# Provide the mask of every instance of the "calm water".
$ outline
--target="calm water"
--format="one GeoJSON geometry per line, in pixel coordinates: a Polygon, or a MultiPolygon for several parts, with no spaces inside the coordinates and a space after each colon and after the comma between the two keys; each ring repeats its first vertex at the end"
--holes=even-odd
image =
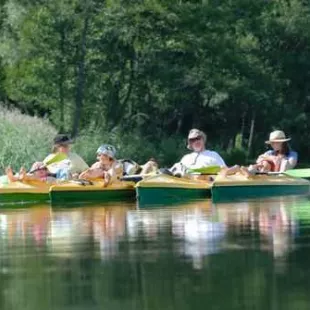
{"type": "Polygon", "coordinates": [[[121,205],[97,206],[63,209],[52,209],[43,205],[25,209],[5,209],[0,211],[0,310],[90,309],[176,309],[180,310],[195,309],[310,309],[310,200],[303,198],[286,198],[252,202],[248,203],[212,205],[206,202],[183,205],[176,208],[137,209],[135,205],[121,205]]]}

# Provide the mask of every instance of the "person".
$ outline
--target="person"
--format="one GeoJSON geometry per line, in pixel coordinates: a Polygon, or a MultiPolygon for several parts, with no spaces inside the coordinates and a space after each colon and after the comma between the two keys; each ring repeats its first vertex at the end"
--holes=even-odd
{"type": "Polygon", "coordinates": [[[288,141],[292,138],[287,138],[284,132],[280,130],[277,130],[270,133],[269,140],[264,142],[271,146],[272,150],[269,150],[260,156],[259,155],[258,161],[264,160],[275,164],[274,170],[280,172],[284,172],[285,170],[292,169],[297,165],[298,159],[298,154],[290,148],[288,141]]]}
{"type": "Polygon", "coordinates": [[[59,162],[49,165],[48,169],[52,173],[56,174],[57,178],[64,180],[74,178],[78,176],[82,172],[88,169],[89,167],[83,159],[79,155],[75,153],[70,150],[70,146],[73,142],[68,135],[64,134],[58,134],[54,139],[52,154],[48,155],[43,161],[44,164],[49,161],[51,157],[52,157],[57,153],[62,153],[66,154],[67,158],[59,162]]]}
{"type": "Polygon", "coordinates": [[[137,175],[144,175],[154,173],[156,173],[158,169],[158,165],[157,161],[153,158],[150,158],[145,164],[141,165],[137,164],[135,161],[128,159],[123,159],[119,161],[123,164],[123,174],[124,176],[137,175]]]}
{"type": "Polygon", "coordinates": [[[265,172],[263,173],[273,172],[277,172],[281,173],[289,169],[293,169],[296,165],[298,160],[298,154],[294,151],[292,151],[288,143],[292,138],[287,138],[284,132],[280,130],[277,130],[270,133],[269,140],[265,141],[266,144],[270,145],[272,149],[260,155],[257,159],[256,163],[247,167],[241,167],[236,165],[230,168],[223,169],[222,172],[223,175],[227,175],[234,174],[238,172],[248,177],[259,172],[265,172]]]}
{"type": "Polygon", "coordinates": [[[123,167],[121,163],[117,161],[115,157],[116,155],[116,150],[114,146],[106,144],[102,144],[97,150],[97,157],[98,161],[89,168],[84,171],[79,175],[79,179],[84,179],[89,180],[103,178],[104,180],[104,187],[118,180],[122,177],[123,173],[123,167]]]}
{"type": "Polygon", "coordinates": [[[27,173],[26,169],[22,167],[20,170],[18,175],[14,175],[13,171],[11,167],[6,168],[6,175],[9,181],[9,182],[22,181],[38,181],[45,182],[51,184],[55,183],[56,182],[56,178],[52,176],[50,176],[49,172],[46,166],[43,162],[35,162],[32,166],[29,172],[27,173]]]}
{"type": "Polygon", "coordinates": [[[169,170],[175,175],[179,175],[183,176],[188,169],[202,168],[206,167],[215,166],[226,167],[225,161],[223,159],[217,152],[206,149],[206,142],[207,138],[205,133],[198,129],[191,129],[188,135],[187,143],[187,148],[194,151],[182,157],[181,161],[172,166],[169,170]]]}

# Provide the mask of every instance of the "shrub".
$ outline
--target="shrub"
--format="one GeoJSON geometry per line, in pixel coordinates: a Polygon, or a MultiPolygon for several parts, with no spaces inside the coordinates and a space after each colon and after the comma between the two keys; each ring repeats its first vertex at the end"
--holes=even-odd
{"type": "Polygon", "coordinates": [[[51,142],[57,131],[47,120],[22,114],[16,110],[7,110],[1,107],[0,108],[0,135],[1,139],[0,158],[0,169],[2,174],[6,166],[10,166],[15,170],[19,169],[22,166],[29,168],[34,161],[43,160],[48,153],[50,153],[51,147],[51,142]]]}
{"type": "Polygon", "coordinates": [[[73,150],[83,157],[88,163],[93,163],[96,159],[96,155],[95,153],[98,147],[102,144],[108,143],[114,145],[117,150],[117,158],[131,159],[141,164],[145,163],[149,158],[153,157],[162,165],[170,165],[179,159],[186,151],[183,140],[178,137],[167,137],[157,140],[150,136],[144,136],[140,133],[135,131],[124,133],[117,127],[110,131],[105,131],[105,127],[99,128],[90,127],[87,129],[82,131],[73,146],[73,150]]]}

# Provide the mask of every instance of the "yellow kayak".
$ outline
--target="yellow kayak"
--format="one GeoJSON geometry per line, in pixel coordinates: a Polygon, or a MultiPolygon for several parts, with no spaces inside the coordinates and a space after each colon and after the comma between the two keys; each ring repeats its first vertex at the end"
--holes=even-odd
{"type": "Polygon", "coordinates": [[[47,202],[49,199],[49,191],[50,185],[44,182],[37,181],[33,181],[21,182],[18,181],[7,184],[2,184],[0,187],[0,204],[17,203],[28,203],[47,202]]]}
{"type": "Polygon", "coordinates": [[[119,201],[131,199],[135,198],[135,193],[134,182],[121,182],[123,181],[116,182],[104,188],[104,182],[100,180],[90,182],[84,182],[79,180],[77,181],[72,181],[61,184],[51,186],[49,193],[51,203],[53,204],[79,203],[90,202],[102,202],[119,201]]]}

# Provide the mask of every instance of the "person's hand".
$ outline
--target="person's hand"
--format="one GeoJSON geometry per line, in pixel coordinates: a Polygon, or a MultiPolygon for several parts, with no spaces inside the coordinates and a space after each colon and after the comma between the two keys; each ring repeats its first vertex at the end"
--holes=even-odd
{"type": "Polygon", "coordinates": [[[111,177],[109,173],[105,171],[104,174],[104,182],[103,186],[106,187],[108,186],[111,180],[111,177]]]}
{"type": "Polygon", "coordinates": [[[27,172],[25,168],[23,167],[21,167],[19,173],[19,178],[20,180],[24,180],[26,178],[27,172]]]}
{"type": "Polygon", "coordinates": [[[261,155],[257,160],[257,162],[258,164],[263,162],[264,161],[275,161],[277,157],[278,156],[272,155],[261,155]]]}

